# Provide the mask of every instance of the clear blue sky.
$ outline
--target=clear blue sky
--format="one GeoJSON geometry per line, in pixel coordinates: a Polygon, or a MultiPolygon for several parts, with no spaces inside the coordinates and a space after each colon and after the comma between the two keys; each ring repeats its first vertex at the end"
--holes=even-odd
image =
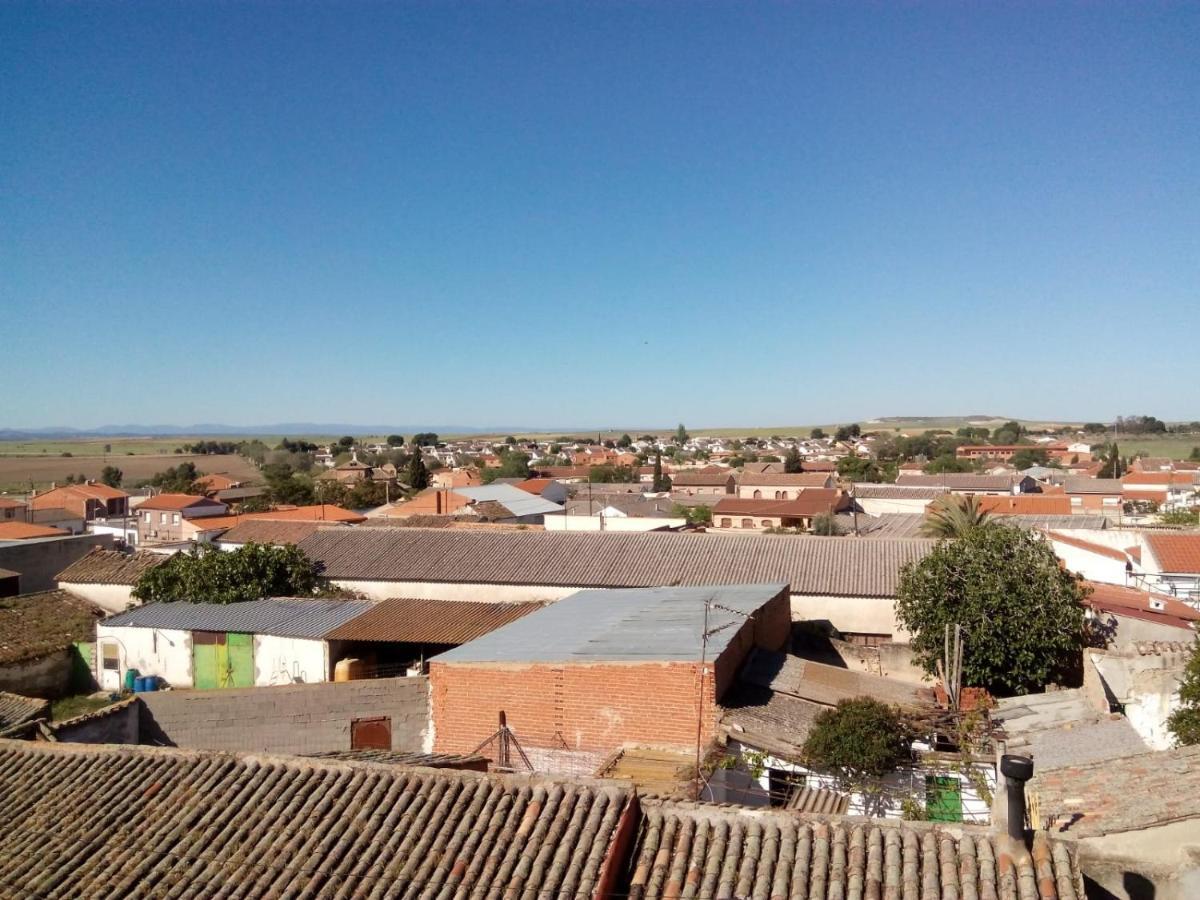
{"type": "Polygon", "coordinates": [[[1092,419],[1130,413],[1200,419],[1200,4],[1048,4],[505,3],[501,4],[3,3],[0,15],[0,425],[324,421],[562,426],[799,424],[885,415],[978,413],[1092,419]]]}

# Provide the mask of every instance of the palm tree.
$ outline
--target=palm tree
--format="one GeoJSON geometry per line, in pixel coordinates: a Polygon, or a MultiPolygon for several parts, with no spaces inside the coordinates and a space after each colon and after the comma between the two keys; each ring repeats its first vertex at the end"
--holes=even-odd
{"type": "Polygon", "coordinates": [[[972,496],[961,497],[947,494],[932,503],[927,513],[926,519],[921,528],[921,533],[925,536],[942,539],[959,539],[978,528],[985,527],[991,524],[991,517],[987,512],[982,510],[976,497],[972,496]]]}

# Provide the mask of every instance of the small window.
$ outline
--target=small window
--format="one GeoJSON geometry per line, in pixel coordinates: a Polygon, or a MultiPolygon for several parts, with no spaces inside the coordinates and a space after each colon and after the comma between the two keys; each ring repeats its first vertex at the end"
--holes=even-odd
{"type": "Polygon", "coordinates": [[[732,522],[730,518],[725,517],[720,520],[721,527],[726,528],[732,527],[732,522]]]}
{"type": "Polygon", "coordinates": [[[178,525],[180,522],[180,514],[176,513],[172,515],[172,523],[178,525]]]}
{"type": "Polygon", "coordinates": [[[762,499],[762,494],[761,490],[756,489],[753,493],[753,499],[762,499]]]}
{"type": "Polygon", "coordinates": [[[167,524],[167,513],[163,512],[160,515],[160,524],[167,524]]]}
{"type": "Polygon", "coordinates": [[[773,527],[773,521],[765,519],[761,523],[762,527],[767,528],[773,527]]]}
{"type": "Polygon", "coordinates": [[[119,648],[117,644],[112,642],[104,642],[102,645],[102,666],[105,671],[119,671],[119,648]]]}
{"type": "Polygon", "coordinates": [[[145,522],[148,524],[152,521],[152,514],[148,511],[144,513],[145,518],[145,522]]]}
{"type": "Polygon", "coordinates": [[[754,526],[753,520],[748,518],[741,519],[741,528],[753,528],[754,526]]]}

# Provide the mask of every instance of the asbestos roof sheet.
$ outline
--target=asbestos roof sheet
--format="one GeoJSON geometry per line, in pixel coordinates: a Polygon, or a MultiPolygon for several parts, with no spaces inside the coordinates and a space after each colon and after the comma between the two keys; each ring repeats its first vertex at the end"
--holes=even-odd
{"type": "Polygon", "coordinates": [[[374,605],[373,601],[306,599],[267,599],[240,603],[220,604],[180,602],[147,604],[109,618],[102,623],[111,627],[139,627],[258,634],[316,639],[322,639],[331,631],[370,610],[374,605]]]}
{"type": "Polygon", "coordinates": [[[246,543],[275,544],[296,544],[323,527],[338,527],[313,521],[243,520],[227,531],[217,540],[217,544],[242,544],[246,543]]]}
{"type": "Polygon", "coordinates": [[[853,495],[858,498],[865,499],[890,499],[913,500],[921,499],[932,500],[948,492],[946,488],[920,485],[909,486],[897,484],[858,483],[853,486],[853,495]]]}
{"type": "Polygon", "coordinates": [[[810,897],[814,900],[838,897],[975,897],[1009,900],[1038,897],[1042,900],[1084,900],[1083,882],[1077,859],[1067,842],[1050,840],[1043,831],[1035,834],[1032,853],[1010,854],[1005,837],[988,829],[882,820],[810,816],[783,810],[750,809],[648,799],[643,802],[643,822],[632,870],[630,896],[652,899],[674,897],[810,897]]]}
{"type": "Polygon", "coordinates": [[[321,529],[298,543],[308,556],[322,563],[327,577],[348,581],[360,580],[603,587],[788,582],[794,594],[878,597],[894,597],[901,567],[926,555],[936,542],[928,540],[885,540],[861,541],[798,536],[643,533],[578,533],[376,528],[321,529]]]}
{"type": "Polygon", "coordinates": [[[890,704],[911,707],[932,706],[933,697],[929,690],[894,679],[817,662],[797,656],[754,648],[740,676],[742,681],[794,696],[827,706],[833,706],[842,700],[865,696],[890,704]]]}
{"type": "Polygon", "coordinates": [[[1021,480],[1021,476],[956,473],[944,473],[929,475],[900,475],[896,481],[896,486],[931,487],[952,490],[993,490],[1008,491],[1021,480]]]}
{"type": "Polygon", "coordinates": [[[735,625],[758,611],[788,586],[769,584],[653,588],[580,591],[480,638],[433,658],[436,663],[615,661],[698,661],[705,624],[706,600],[714,604],[709,614],[708,658],[716,659],[740,630],[735,625]]]}
{"type": "Polygon", "coordinates": [[[391,896],[490,896],[591,897],[612,854],[617,827],[632,795],[629,786],[598,782],[567,782],[446,770],[434,772],[391,765],[257,754],[245,755],[151,747],[0,741],[0,894],[7,897],[160,897],[185,888],[192,898],[334,896],[356,898],[391,896]]]}
{"type": "Polygon", "coordinates": [[[541,608],[542,603],[496,603],[448,600],[408,599],[387,599],[328,633],[327,638],[334,640],[375,641],[459,645],[469,642],[541,608]]]}
{"type": "Polygon", "coordinates": [[[59,583],[134,585],[144,572],[167,561],[168,557],[161,554],[145,551],[130,553],[96,548],[70,565],[55,577],[59,583]]]}
{"type": "Polygon", "coordinates": [[[0,691],[0,731],[4,730],[34,719],[49,717],[50,702],[44,699],[27,697],[21,695],[0,691]]]}

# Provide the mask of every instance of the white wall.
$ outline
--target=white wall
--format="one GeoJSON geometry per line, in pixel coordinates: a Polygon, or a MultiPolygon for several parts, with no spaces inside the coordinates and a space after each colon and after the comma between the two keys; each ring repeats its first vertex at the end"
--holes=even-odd
{"type": "Polygon", "coordinates": [[[269,686],[282,684],[327,682],[330,678],[329,656],[327,644],[321,640],[261,635],[255,635],[254,640],[255,686],[269,686]]]}
{"type": "Polygon", "coordinates": [[[343,579],[331,579],[335,585],[360,592],[369,598],[379,600],[399,597],[417,599],[454,600],[492,602],[542,602],[558,600],[582,589],[577,587],[451,583],[434,582],[374,581],[343,579]]]}
{"type": "Polygon", "coordinates": [[[875,516],[889,513],[912,514],[924,513],[927,506],[931,501],[924,498],[896,499],[862,498],[855,497],[855,501],[864,513],[875,516]]]}
{"type": "Polygon", "coordinates": [[[141,675],[157,675],[173,687],[191,687],[193,683],[192,660],[192,644],[190,632],[180,630],[117,626],[97,624],[96,678],[104,689],[120,689],[123,685],[126,669],[136,668],[141,675]],[[102,669],[102,644],[107,640],[116,641],[119,648],[120,669],[117,673],[107,672],[102,669]]]}
{"type": "Polygon", "coordinates": [[[73,595],[89,601],[110,613],[124,612],[130,605],[137,605],[131,596],[132,585],[98,584],[80,584],[64,582],[59,582],[57,586],[73,595]]]}
{"type": "Polygon", "coordinates": [[[637,532],[652,531],[664,528],[680,528],[687,524],[687,519],[681,518],[632,517],[565,515],[545,515],[543,523],[546,531],[584,531],[637,532]]]}
{"type": "Polygon", "coordinates": [[[1124,562],[1062,542],[1056,541],[1051,537],[1051,543],[1054,551],[1068,569],[1093,581],[1125,586],[1127,582],[1124,562]]]}
{"type": "Polygon", "coordinates": [[[838,631],[892,635],[892,641],[907,642],[910,634],[896,622],[894,608],[895,598],[877,598],[798,594],[791,594],[791,616],[793,621],[814,620],[828,620],[838,631]]]}

